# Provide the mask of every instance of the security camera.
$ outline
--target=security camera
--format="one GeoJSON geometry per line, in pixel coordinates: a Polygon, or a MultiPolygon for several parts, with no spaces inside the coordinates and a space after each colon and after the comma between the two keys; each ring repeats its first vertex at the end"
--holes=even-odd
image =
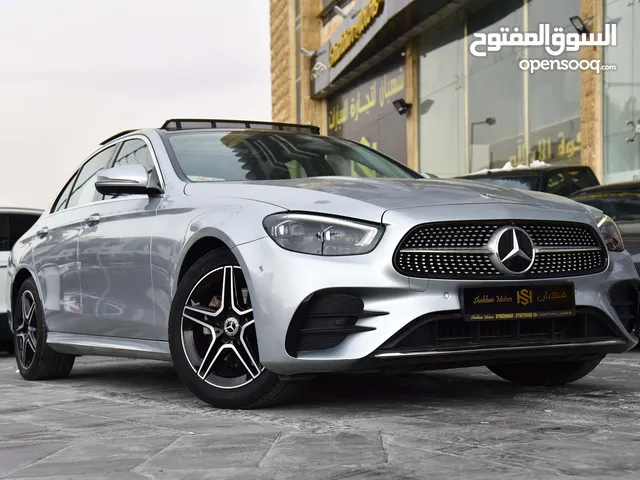
{"type": "Polygon", "coordinates": [[[335,12],[342,17],[345,18],[347,17],[347,14],[344,9],[336,5],[333,8],[334,12],[335,12]]]}
{"type": "Polygon", "coordinates": [[[333,8],[334,12],[344,18],[351,17],[349,18],[354,18],[358,14],[360,10],[357,10],[353,9],[349,12],[348,13],[342,8],[336,5],[333,8]]]}

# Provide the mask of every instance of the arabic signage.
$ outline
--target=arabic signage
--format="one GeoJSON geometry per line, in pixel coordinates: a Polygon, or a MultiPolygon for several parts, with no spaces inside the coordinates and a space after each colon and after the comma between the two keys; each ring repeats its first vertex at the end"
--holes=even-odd
{"type": "Polygon", "coordinates": [[[311,61],[311,65],[317,67],[311,77],[311,95],[315,98],[323,98],[340,87],[333,87],[333,82],[351,68],[381,51],[393,41],[408,31],[439,7],[431,2],[412,0],[357,0],[351,8],[350,12],[359,12],[354,18],[347,14],[329,40],[318,49],[311,61]],[[415,11],[410,7],[415,6],[415,11]]]}
{"type": "Polygon", "coordinates": [[[527,151],[523,136],[495,143],[490,146],[490,168],[501,168],[508,161],[514,166],[531,163],[535,160],[539,160],[549,163],[580,164],[582,146],[581,142],[580,119],[577,117],[570,120],[529,133],[529,151],[527,151]]]}
{"type": "Polygon", "coordinates": [[[331,67],[335,66],[338,62],[346,53],[358,40],[361,36],[381,13],[384,2],[384,0],[368,0],[364,7],[360,11],[357,15],[356,22],[347,28],[341,33],[340,38],[335,41],[331,46],[329,56],[329,62],[331,67]]]}
{"type": "Polygon", "coordinates": [[[328,135],[351,139],[372,147],[382,152],[405,164],[407,163],[406,116],[398,114],[392,102],[405,96],[405,70],[403,64],[389,68],[376,76],[360,83],[349,90],[330,98],[327,103],[328,113],[328,135]]]}
{"type": "Polygon", "coordinates": [[[472,56],[479,57],[486,57],[488,52],[498,52],[504,47],[539,47],[543,46],[548,54],[555,57],[560,55],[564,52],[578,52],[581,46],[617,46],[617,24],[605,24],[603,33],[585,33],[581,34],[574,32],[565,33],[563,27],[553,27],[547,23],[540,23],[538,32],[520,32],[518,26],[512,29],[505,27],[500,29],[501,33],[489,33],[479,32],[472,35],[478,39],[470,43],[469,50],[472,56]],[[485,50],[478,50],[478,47],[485,47],[485,50]]]}

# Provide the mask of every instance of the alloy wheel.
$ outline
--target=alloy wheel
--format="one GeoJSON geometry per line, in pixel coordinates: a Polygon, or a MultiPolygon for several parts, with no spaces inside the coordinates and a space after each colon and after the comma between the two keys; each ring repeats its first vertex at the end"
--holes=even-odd
{"type": "Polygon", "coordinates": [[[20,299],[19,306],[20,304],[19,318],[20,322],[16,328],[15,332],[16,342],[16,356],[20,362],[23,368],[27,369],[33,364],[36,354],[36,348],[37,342],[36,338],[37,330],[37,322],[36,301],[31,291],[25,290],[20,299]]]}
{"type": "Polygon", "coordinates": [[[242,387],[256,379],[264,370],[259,359],[253,312],[246,282],[239,266],[227,265],[215,269],[203,276],[192,289],[183,308],[181,320],[182,347],[189,364],[198,377],[212,386],[223,389],[233,389],[242,387]]]}

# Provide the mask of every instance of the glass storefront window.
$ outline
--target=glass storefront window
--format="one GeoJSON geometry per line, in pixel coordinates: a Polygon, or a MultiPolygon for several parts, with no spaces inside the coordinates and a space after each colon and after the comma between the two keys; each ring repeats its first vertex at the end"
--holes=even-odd
{"type": "Polygon", "coordinates": [[[618,40],[616,46],[605,47],[603,63],[615,65],[617,70],[603,72],[604,120],[604,152],[605,182],[609,183],[614,182],[640,179],[640,134],[633,143],[626,140],[634,135],[635,126],[640,122],[640,104],[637,99],[640,94],[640,4],[626,0],[607,0],[605,4],[605,22],[617,24],[618,40]]]}
{"type": "MultiPolygon", "coordinates": [[[[558,163],[580,163],[580,72],[559,71],[527,73],[521,70],[519,63],[523,58],[546,60],[550,56],[543,48],[506,47],[496,52],[487,52],[487,57],[473,57],[467,50],[475,32],[496,33],[503,27],[518,28],[522,31],[536,31],[541,22],[570,30],[569,17],[580,14],[580,0],[504,0],[489,3],[486,7],[465,17],[449,21],[434,32],[427,32],[420,40],[419,99],[420,169],[444,177],[456,176],[486,168],[502,167],[507,161],[514,165],[530,163],[535,160],[558,163]]],[[[580,54],[566,52],[559,59],[578,59],[580,54]]]]}
{"type": "MultiPolygon", "coordinates": [[[[515,143],[524,136],[524,102],[523,81],[524,75],[518,64],[521,57],[521,50],[513,47],[506,47],[497,52],[487,52],[486,57],[475,57],[468,54],[468,110],[469,152],[471,171],[504,165],[509,160],[511,149],[507,147],[515,143]]],[[[495,3],[485,10],[469,16],[467,22],[470,43],[474,40],[473,34],[478,32],[491,33],[499,32],[500,27],[518,28],[524,31],[524,5],[522,0],[505,0],[495,3]]]]}
{"type": "MultiPolygon", "coordinates": [[[[581,155],[580,112],[580,71],[545,71],[541,70],[527,76],[528,89],[529,135],[529,162],[536,159],[547,162],[570,164],[580,164],[581,155]],[[565,147],[570,141],[573,148],[565,147]]],[[[563,27],[565,32],[575,32],[570,22],[570,17],[580,14],[580,0],[534,0],[528,3],[528,18],[529,30],[533,30],[542,23],[550,23],[550,12],[553,12],[553,27],[563,27]]],[[[529,59],[544,59],[550,57],[543,47],[528,47],[527,53],[529,59]]],[[[580,60],[580,53],[564,51],[561,55],[553,58],[559,60],[580,60]]]]}
{"type": "Polygon", "coordinates": [[[443,177],[450,177],[464,174],[466,170],[464,115],[464,44],[463,37],[464,26],[463,19],[446,26],[449,35],[445,37],[440,30],[421,37],[419,75],[419,112],[420,116],[419,129],[421,169],[443,177]]]}

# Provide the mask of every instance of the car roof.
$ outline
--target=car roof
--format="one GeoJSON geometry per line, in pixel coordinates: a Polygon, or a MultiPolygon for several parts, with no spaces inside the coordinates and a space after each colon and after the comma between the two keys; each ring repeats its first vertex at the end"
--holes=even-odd
{"type": "Polygon", "coordinates": [[[640,181],[628,181],[624,182],[614,183],[590,187],[585,188],[578,191],[573,194],[572,193],[572,197],[584,194],[592,193],[596,193],[613,192],[624,190],[640,190],[640,181]]]}
{"type": "MultiPolygon", "coordinates": [[[[313,134],[320,134],[320,128],[316,126],[290,123],[258,121],[252,120],[218,119],[171,118],[165,121],[163,125],[155,131],[166,133],[171,132],[179,132],[200,130],[223,131],[244,131],[248,130],[281,132],[285,131],[290,132],[313,134]]],[[[102,147],[115,140],[128,135],[138,133],[149,129],[130,129],[119,132],[100,142],[102,147]]]]}

